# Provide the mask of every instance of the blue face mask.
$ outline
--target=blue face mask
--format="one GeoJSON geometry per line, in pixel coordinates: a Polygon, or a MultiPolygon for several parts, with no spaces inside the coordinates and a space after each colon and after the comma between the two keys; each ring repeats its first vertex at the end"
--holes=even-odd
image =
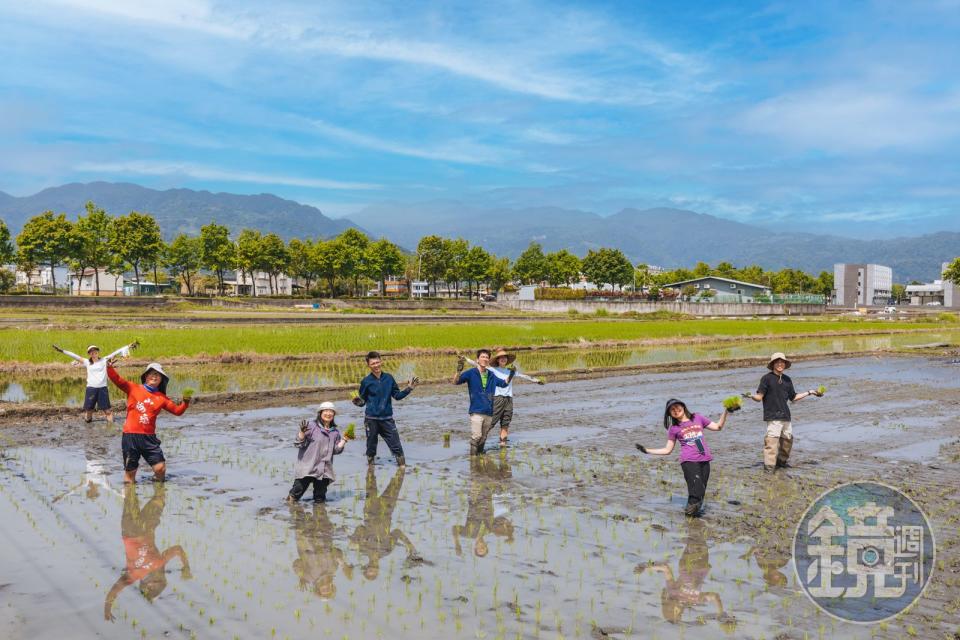
{"type": "Polygon", "coordinates": [[[144,383],[143,387],[152,393],[154,393],[158,391],[158,387],[155,387],[144,383]]]}

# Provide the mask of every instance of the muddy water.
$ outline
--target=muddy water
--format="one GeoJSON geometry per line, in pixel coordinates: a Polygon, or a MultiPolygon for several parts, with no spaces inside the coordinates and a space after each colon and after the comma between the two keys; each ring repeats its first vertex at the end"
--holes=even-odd
{"type": "MultiPolygon", "coordinates": [[[[763,339],[735,342],[633,348],[603,349],[591,348],[521,352],[519,363],[522,370],[534,372],[633,366],[712,359],[731,359],[763,356],[775,351],[784,351],[797,356],[810,353],[882,351],[938,342],[955,344],[960,341],[960,332],[868,336],[852,336],[789,340],[763,339]]],[[[355,383],[368,373],[361,358],[339,360],[262,362],[225,364],[178,365],[169,391],[175,397],[183,388],[192,387],[200,395],[229,392],[268,391],[317,386],[327,387],[355,383]]],[[[82,406],[86,381],[81,367],[39,374],[23,374],[0,372],[0,401],[15,402],[50,403],[62,406],[82,406]]],[[[397,359],[386,363],[401,381],[415,375],[425,379],[440,379],[451,372],[452,356],[445,355],[397,359]]],[[[122,374],[133,377],[139,372],[135,369],[121,367],[122,374]]]]}
{"type": "MultiPolygon", "coordinates": [[[[825,384],[828,396],[803,401],[794,406],[795,468],[769,478],[758,469],[763,430],[758,404],[732,416],[725,431],[707,436],[715,456],[703,519],[684,518],[685,487],[676,460],[636,456],[632,443],[663,444],[662,407],[667,396],[682,396],[696,412],[714,413],[724,395],[754,387],[762,369],[638,375],[518,387],[510,449],[493,449],[477,464],[466,458],[466,399],[462,388],[421,389],[394,407],[411,467],[399,472],[380,443],[380,458],[369,473],[360,442],[352,442],[336,461],[337,475],[326,504],[289,506],[281,500],[290,486],[296,424],[313,410],[305,406],[163,417],[160,430],[171,471],[165,486],[143,481],[124,493],[118,435],[101,422],[9,427],[0,433],[0,637],[361,638],[710,638],[902,638],[912,628],[919,637],[941,637],[958,629],[957,524],[960,393],[956,389],[957,364],[922,358],[866,358],[800,363],[790,371],[798,388],[825,384]],[[810,500],[839,481],[877,478],[909,491],[934,522],[940,569],[918,606],[884,628],[849,625],[820,614],[798,588],[789,549],[793,529],[810,500]],[[452,432],[452,445],[444,448],[442,435],[452,432]]],[[[338,419],[343,424],[360,419],[358,410],[347,404],[338,419]]]]}

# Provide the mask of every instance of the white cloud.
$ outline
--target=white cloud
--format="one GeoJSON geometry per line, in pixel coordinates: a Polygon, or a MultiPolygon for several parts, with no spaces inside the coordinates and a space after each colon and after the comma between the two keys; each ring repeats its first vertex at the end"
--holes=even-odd
{"type": "Polygon", "coordinates": [[[960,95],[923,96],[905,87],[890,87],[884,90],[850,84],[799,91],[765,100],[742,115],[736,125],[744,131],[776,137],[798,147],[838,152],[864,152],[890,148],[920,148],[941,143],[960,134],[960,95]]]}
{"type": "Polygon", "coordinates": [[[189,163],[164,162],[160,161],[130,161],[128,162],[85,162],[74,167],[76,171],[87,173],[116,174],[126,175],[183,176],[203,180],[219,180],[233,182],[304,187],[319,189],[348,190],[377,190],[381,185],[356,182],[346,182],[324,179],[228,170],[189,163]]]}
{"type": "Polygon", "coordinates": [[[311,127],[322,135],[358,146],[404,156],[466,164],[493,165],[503,162],[503,153],[495,148],[477,143],[468,139],[452,140],[439,145],[410,145],[389,140],[337,126],[320,120],[307,120],[311,127]]]}

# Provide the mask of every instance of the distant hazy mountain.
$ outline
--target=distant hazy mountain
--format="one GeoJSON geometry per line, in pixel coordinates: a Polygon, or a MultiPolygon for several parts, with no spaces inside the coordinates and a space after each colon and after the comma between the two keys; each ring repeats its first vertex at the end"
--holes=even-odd
{"type": "Polygon", "coordinates": [[[798,268],[815,274],[822,270],[832,271],[835,262],[873,262],[893,267],[895,281],[929,280],[939,276],[940,263],[960,255],[960,232],[939,232],[923,236],[870,241],[805,233],[775,233],[765,229],[690,211],[663,208],[643,210],[625,209],[607,218],[585,211],[547,207],[520,209],[481,209],[449,200],[412,204],[391,203],[369,206],[350,217],[362,227],[413,248],[422,236],[433,233],[467,239],[497,254],[515,257],[532,241],[540,242],[548,252],[565,247],[581,256],[589,249],[605,246],[620,248],[635,262],[641,261],[665,267],[691,266],[700,260],[713,264],[726,260],[737,266],[757,264],[769,269],[798,268]]]}
{"type": "Polygon", "coordinates": [[[133,210],[153,214],[166,237],[170,238],[181,232],[197,234],[201,226],[213,220],[236,231],[245,227],[275,232],[283,237],[326,237],[335,235],[354,224],[346,220],[334,220],[327,217],[317,208],[268,194],[241,195],[184,189],[156,190],[129,183],[92,182],[83,184],[75,183],[46,189],[34,195],[19,198],[0,192],[0,216],[16,235],[27,219],[46,210],[65,213],[72,219],[83,212],[86,201],[92,201],[112,215],[123,215],[133,210]]]}

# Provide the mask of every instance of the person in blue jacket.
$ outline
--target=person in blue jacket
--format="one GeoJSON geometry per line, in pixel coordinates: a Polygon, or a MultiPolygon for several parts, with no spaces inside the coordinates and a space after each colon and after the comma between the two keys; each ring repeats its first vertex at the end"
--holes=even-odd
{"type": "Polygon", "coordinates": [[[380,354],[373,350],[366,355],[366,362],[371,372],[361,382],[358,393],[352,401],[357,407],[365,407],[366,454],[369,464],[374,464],[378,445],[378,437],[382,437],[396,459],[398,466],[405,467],[405,457],[396,424],[393,417],[392,400],[403,400],[419,383],[419,379],[413,376],[402,391],[392,375],[382,371],[382,362],[380,354]]]}
{"type": "Polygon", "coordinates": [[[483,453],[487,436],[492,427],[494,392],[496,388],[509,386],[516,372],[515,368],[511,367],[507,379],[503,379],[494,374],[489,368],[491,352],[485,348],[477,351],[476,366],[464,371],[465,357],[458,356],[457,370],[452,382],[457,385],[467,384],[470,400],[469,409],[471,432],[470,455],[478,455],[483,453]]]}

